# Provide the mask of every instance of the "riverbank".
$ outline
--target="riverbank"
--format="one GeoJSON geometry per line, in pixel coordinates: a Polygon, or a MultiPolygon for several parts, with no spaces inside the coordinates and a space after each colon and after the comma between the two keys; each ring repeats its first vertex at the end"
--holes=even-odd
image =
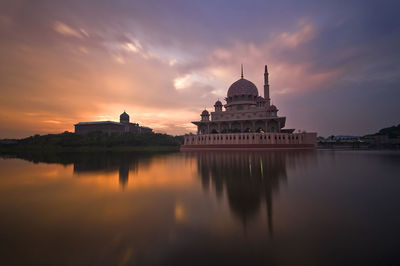
{"type": "Polygon", "coordinates": [[[37,135],[22,139],[8,140],[4,140],[0,141],[0,153],[4,154],[16,152],[22,152],[37,153],[44,152],[48,153],[69,152],[105,152],[109,151],[118,152],[145,151],[178,151],[182,141],[180,136],[172,136],[165,134],[150,133],[146,134],[135,134],[129,133],[121,135],[117,134],[111,135],[99,133],[94,133],[83,135],[79,135],[69,132],[65,132],[60,134],[37,135]]]}
{"type": "Polygon", "coordinates": [[[13,147],[0,147],[0,154],[7,154],[17,152],[40,153],[44,152],[47,153],[70,152],[83,152],[87,153],[98,152],[130,152],[137,151],[144,152],[149,151],[147,152],[168,151],[179,151],[179,146],[126,146],[104,147],[90,147],[86,146],[80,147],[67,147],[53,146],[55,147],[47,146],[40,147],[36,146],[15,146],[13,147]]]}

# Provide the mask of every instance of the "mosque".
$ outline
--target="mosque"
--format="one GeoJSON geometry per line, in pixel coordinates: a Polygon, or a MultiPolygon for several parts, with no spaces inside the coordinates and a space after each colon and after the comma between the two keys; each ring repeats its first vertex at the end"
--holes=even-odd
{"type": "Polygon", "coordinates": [[[241,68],[241,78],[232,84],[229,88],[225,99],[226,103],[223,105],[221,101],[216,101],[214,105],[215,110],[211,113],[205,110],[200,114],[202,120],[191,122],[197,126],[197,135],[186,135],[181,150],[199,149],[244,148],[316,148],[316,133],[294,133],[294,129],[285,129],[286,117],[278,116],[278,109],[275,105],[271,104],[270,94],[269,75],[267,65],[265,65],[264,80],[264,97],[260,96],[256,85],[243,77],[243,65],[241,68]]]}
{"type": "Polygon", "coordinates": [[[151,133],[152,129],[148,127],[141,126],[137,123],[130,123],[130,118],[128,114],[124,111],[120,116],[120,122],[110,121],[106,121],[84,122],[80,122],[74,125],[76,134],[86,134],[92,132],[98,132],[110,134],[117,133],[115,134],[120,134],[128,132],[135,133],[151,133]]]}

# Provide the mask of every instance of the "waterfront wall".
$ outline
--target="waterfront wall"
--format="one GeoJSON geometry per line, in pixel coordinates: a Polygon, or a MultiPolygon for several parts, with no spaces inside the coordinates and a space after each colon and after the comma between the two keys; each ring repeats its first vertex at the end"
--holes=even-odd
{"type": "Polygon", "coordinates": [[[227,134],[212,134],[190,135],[186,135],[184,138],[184,145],[180,146],[182,150],[199,149],[221,149],[250,148],[258,148],[262,149],[269,148],[316,148],[317,142],[317,133],[229,133],[227,134]]]}

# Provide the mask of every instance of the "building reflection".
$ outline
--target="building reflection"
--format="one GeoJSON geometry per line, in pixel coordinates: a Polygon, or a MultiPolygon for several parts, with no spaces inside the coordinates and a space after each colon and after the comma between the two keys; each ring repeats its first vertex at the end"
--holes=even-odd
{"type": "Polygon", "coordinates": [[[287,172],[290,167],[295,167],[301,161],[304,166],[304,161],[315,157],[315,152],[311,151],[284,151],[262,152],[205,152],[187,153],[187,156],[195,156],[197,160],[198,169],[204,191],[214,190],[218,198],[221,198],[225,192],[231,211],[242,223],[244,227],[254,218],[259,214],[262,208],[266,208],[269,232],[273,233],[273,195],[279,191],[280,184],[287,182],[287,172]]]}
{"type": "Polygon", "coordinates": [[[146,169],[150,167],[154,158],[167,155],[170,152],[140,152],[136,151],[128,152],[113,152],[76,152],[34,153],[20,152],[7,155],[10,158],[17,158],[36,163],[59,164],[66,166],[73,165],[73,174],[79,177],[100,176],[113,176],[118,172],[118,181],[122,189],[126,188],[131,180],[130,179],[137,174],[139,169],[146,169]]]}
{"type": "MultiPolygon", "coordinates": [[[[124,163],[119,166],[119,183],[122,188],[125,188],[127,186],[129,178],[130,165],[124,163]]],[[[137,167],[135,167],[135,170],[137,170],[137,167]]],[[[138,164],[134,165],[137,166],[137,165],[138,164]]]]}
{"type": "Polygon", "coordinates": [[[86,156],[74,161],[73,173],[82,176],[86,174],[90,174],[98,172],[107,173],[111,173],[118,172],[119,176],[119,183],[121,188],[125,188],[128,184],[129,180],[129,174],[132,170],[135,173],[137,173],[139,166],[139,160],[141,164],[148,162],[143,155],[139,155],[130,153],[105,153],[94,156],[86,156]]]}

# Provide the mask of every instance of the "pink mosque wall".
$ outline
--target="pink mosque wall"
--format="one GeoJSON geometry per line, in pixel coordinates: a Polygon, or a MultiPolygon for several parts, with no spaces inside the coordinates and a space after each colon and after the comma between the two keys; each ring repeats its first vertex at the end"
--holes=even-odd
{"type": "Polygon", "coordinates": [[[181,150],[200,149],[231,149],[240,148],[238,149],[247,148],[258,148],[262,149],[269,148],[316,148],[316,144],[317,134],[315,133],[241,133],[229,133],[227,134],[214,134],[192,135],[186,135],[184,139],[184,145],[181,146],[181,150]]]}

